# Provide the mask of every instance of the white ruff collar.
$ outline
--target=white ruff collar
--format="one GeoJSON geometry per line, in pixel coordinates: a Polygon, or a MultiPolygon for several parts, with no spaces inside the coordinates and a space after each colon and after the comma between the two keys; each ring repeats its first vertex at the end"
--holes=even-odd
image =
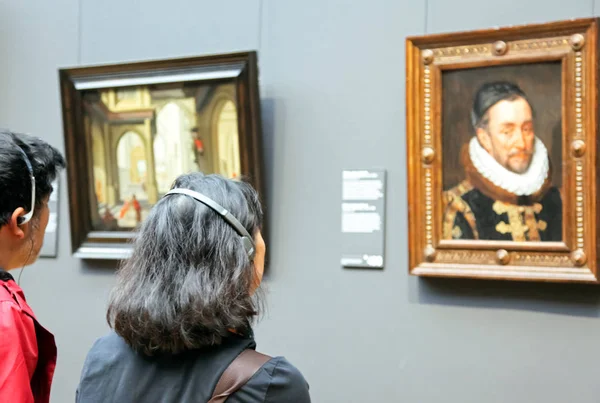
{"type": "Polygon", "coordinates": [[[508,170],[498,163],[480,144],[475,136],[470,140],[469,147],[469,153],[471,161],[480,174],[495,185],[511,193],[521,196],[527,196],[535,193],[542,187],[548,175],[549,166],[547,150],[542,141],[536,137],[534,144],[534,151],[530,166],[526,172],[518,174],[508,170]]]}

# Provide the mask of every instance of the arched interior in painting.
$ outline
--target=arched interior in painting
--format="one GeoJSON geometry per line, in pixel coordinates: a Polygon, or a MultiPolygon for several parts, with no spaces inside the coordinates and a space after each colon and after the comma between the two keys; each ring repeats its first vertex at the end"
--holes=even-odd
{"type": "Polygon", "coordinates": [[[108,188],[106,170],[106,156],[105,158],[106,148],[104,142],[102,130],[98,123],[94,122],[91,127],[92,141],[94,187],[98,203],[103,205],[107,202],[108,192],[108,188]]]}
{"type": "Polygon", "coordinates": [[[147,161],[144,143],[141,135],[133,131],[127,131],[119,138],[117,148],[117,161],[119,184],[119,201],[125,202],[134,196],[138,200],[148,200],[145,183],[147,171],[147,161]]]}
{"type": "MultiPolygon", "coordinates": [[[[191,145],[192,141],[190,132],[192,124],[193,114],[192,110],[184,104],[186,100],[182,100],[177,102],[170,102],[161,107],[158,111],[156,122],[156,133],[153,144],[155,165],[156,179],[159,194],[163,194],[167,192],[178,175],[192,171],[197,169],[194,165],[191,145]]],[[[193,99],[187,102],[193,104],[193,99]]]]}
{"type": "Polygon", "coordinates": [[[226,177],[232,178],[239,177],[241,172],[237,110],[235,104],[232,100],[229,99],[221,101],[215,109],[215,113],[212,120],[213,126],[213,141],[215,152],[215,171],[226,177]]]}

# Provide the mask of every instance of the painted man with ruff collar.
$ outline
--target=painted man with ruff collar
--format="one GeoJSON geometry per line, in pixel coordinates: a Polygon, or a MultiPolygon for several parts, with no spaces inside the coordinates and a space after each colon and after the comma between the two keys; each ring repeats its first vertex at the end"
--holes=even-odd
{"type": "Polygon", "coordinates": [[[547,149],[534,132],[534,111],[526,95],[517,85],[507,82],[485,83],[475,95],[471,117],[475,135],[461,150],[461,161],[465,171],[465,180],[444,193],[445,206],[443,228],[443,239],[451,239],[523,241],[562,241],[562,203],[559,189],[552,185],[552,172],[547,149]]]}

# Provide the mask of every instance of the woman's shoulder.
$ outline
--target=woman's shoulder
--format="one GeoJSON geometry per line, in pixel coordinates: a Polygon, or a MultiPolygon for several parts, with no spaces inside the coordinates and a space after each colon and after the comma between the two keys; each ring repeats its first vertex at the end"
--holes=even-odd
{"type": "Polygon", "coordinates": [[[82,370],[81,380],[85,379],[89,376],[96,376],[103,373],[105,368],[110,367],[114,369],[123,365],[127,360],[131,352],[124,340],[113,331],[111,331],[106,334],[96,339],[91,346],[85,359],[82,370]]]}
{"type": "Polygon", "coordinates": [[[282,385],[286,384],[299,386],[302,387],[308,387],[308,384],[300,370],[286,358],[283,356],[277,356],[268,361],[265,365],[265,369],[271,374],[271,383],[276,382],[281,382],[282,385]]]}
{"type": "Polygon", "coordinates": [[[261,368],[239,391],[229,398],[228,403],[254,402],[285,402],[310,403],[309,384],[300,370],[287,359],[282,356],[277,356],[272,358],[266,363],[261,368]]]}
{"type": "Polygon", "coordinates": [[[113,350],[122,348],[126,347],[126,344],[122,338],[115,332],[111,330],[104,335],[96,339],[90,349],[90,352],[103,351],[101,350],[109,349],[113,350]]]}
{"type": "MultiPolygon", "coordinates": [[[[6,332],[6,328],[12,329],[12,331],[20,333],[16,328],[24,326],[30,328],[33,332],[35,315],[25,300],[20,288],[13,283],[3,282],[0,286],[0,325],[6,332]]],[[[0,334],[5,335],[1,331],[0,334]]]]}
{"type": "Polygon", "coordinates": [[[123,339],[113,331],[111,331],[106,334],[96,339],[93,343],[88,352],[85,362],[86,367],[100,363],[103,364],[109,361],[117,361],[122,360],[124,355],[129,355],[131,351],[123,339]]]}

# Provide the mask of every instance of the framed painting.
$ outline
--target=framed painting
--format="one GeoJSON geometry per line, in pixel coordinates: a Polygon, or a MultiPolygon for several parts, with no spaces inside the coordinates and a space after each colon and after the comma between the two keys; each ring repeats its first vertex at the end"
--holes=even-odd
{"type": "Polygon", "coordinates": [[[220,174],[227,177],[247,179],[264,196],[261,121],[258,81],[257,56],[253,51],[209,56],[61,69],[59,70],[68,172],[72,250],[76,257],[92,259],[126,259],[131,251],[130,241],[154,204],[169,190],[174,179],[181,174],[195,171],[220,174]]]}
{"type": "Polygon", "coordinates": [[[599,283],[597,248],[598,234],[597,193],[598,23],[597,19],[580,19],[486,30],[410,37],[406,39],[407,87],[407,138],[410,274],[421,276],[458,277],[514,280],[599,283]]]}

